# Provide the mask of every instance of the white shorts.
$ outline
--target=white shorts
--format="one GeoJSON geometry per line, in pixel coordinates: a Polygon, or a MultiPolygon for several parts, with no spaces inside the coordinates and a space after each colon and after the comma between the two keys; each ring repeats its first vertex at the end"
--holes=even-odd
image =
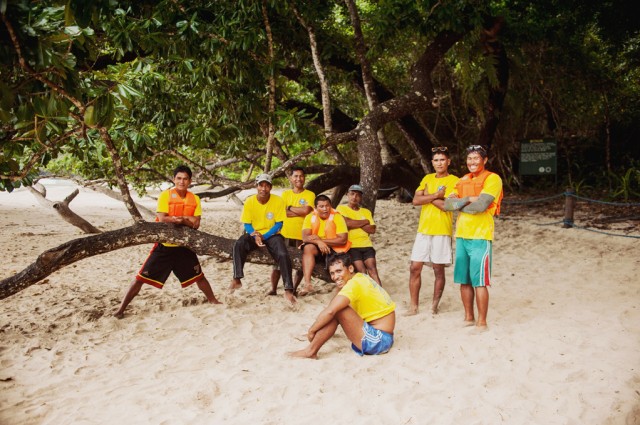
{"type": "Polygon", "coordinates": [[[411,261],[425,263],[429,265],[436,264],[443,264],[446,266],[452,265],[452,239],[450,236],[438,235],[426,235],[421,233],[417,233],[411,255],[411,261]]]}

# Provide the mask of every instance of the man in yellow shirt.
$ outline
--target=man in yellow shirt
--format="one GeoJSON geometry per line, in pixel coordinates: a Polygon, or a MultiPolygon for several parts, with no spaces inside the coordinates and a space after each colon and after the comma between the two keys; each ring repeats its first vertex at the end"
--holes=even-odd
{"type": "Polygon", "coordinates": [[[456,210],[460,211],[456,225],[456,254],[454,272],[454,282],[460,284],[461,296],[465,312],[465,325],[471,326],[475,324],[477,330],[482,331],[487,330],[487,317],[489,298],[488,287],[490,283],[492,252],[492,243],[494,236],[494,216],[499,213],[502,196],[502,179],[496,174],[485,169],[488,158],[486,149],[478,144],[467,147],[467,166],[470,172],[460,179],[453,194],[445,200],[445,209],[451,211],[456,210]],[[478,311],[478,318],[476,322],[474,311],[474,297],[478,311]]]}
{"type": "MultiPolygon", "coordinates": [[[[221,304],[216,298],[207,279],[202,271],[197,255],[188,248],[166,243],[156,243],[124,297],[119,308],[113,316],[123,319],[125,310],[129,304],[138,294],[144,284],[148,284],[161,290],[172,271],[180,281],[183,288],[195,283],[204,294],[209,302],[213,304],[221,304]]],[[[201,220],[201,206],[199,197],[188,190],[191,183],[192,173],[189,167],[182,165],[174,169],[173,188],[162,192],[158,199],[156,221],[164,223],[187,226],[197,230],[201,220]]]]}
{"type": "Polygon", "coordinates": [[[272,184],[271,176],[267,174],[261,174],[256,178],[257,194],[251,196],[245,201],[241,217],[245,232],[234,244],[233,251],[233,277],[229,288],[231,292],[242,286],[241,280],[244,276],[243,268],[249,252],[255,249],[266,248],[279,266],[282,274],[285,288],[284,298],[292,305],[296,303],[293,286],[291,261],[285,243],[284,238],[280,233],[285,215],[284,201],[279,196],[271,194],[272,184]]]}
{"type": "Polygon", "coordinates": [[[331,253],[338,252],[348,252],[350,245],[348,238],[348,229],[345,221],[341,214],[333,209],[329,198],[325,195],[318,195],[315,200],[315,210],[304,218],[302,230],[303,249],[302,259],[304,286],[303,290],[299,294],[303,296],[313,291],[311,280],[312,271],[318,261],[322,262],[323,266],[326,267],[326,256],[331,253]]]}
{"type": "Polygon", "coordinates": [[[348,205],[340,205],[335,209],[342,214],[349,230],[348,235],[348,239],[351,243],[349,253],[353,261],[354,267],[358,272],[367,274],[379,284],[382,285],[377,270],[375,254],[376,253],[369,235],[375,233],[376,227],[371,211],[361,206],[363,191],[362,185],[354,184],[349,189],[347,194],[348,200],[348,205]]]}
{"type": "MultiPolygon", "coordinates": [[[[302,227],[304,219],[308,214],[312,212],[315,199],[315,194],[311,191],[304,188],[305,180],[305,173],[303,167],[295,166],[291,171],[289,178],[292,188],[283,192],[282,195],[286,210],[286,215],[281,233],[285,239],[285,244],[290,247],[299,248],[302,244],[302,227]]],[[[278,282],[281,275],[280,270],[278,265],[274,265],[272,272],[271,279],[272,288],[268,295],[276,295],[278,282]]],[[[296,270],[296,275],[294,281],[294,294],[303,276],[302,270],[296,270]]]]}
{"type": "Polygon", "coordinates": [[[450,175],[448,171],[450,160],[447,147],[440,146],[432,148],[432,162],[435,172],[425,176],[414,194],[413,205],[421,206],[421,210],[416,238],[412,249],[411,258],[409,287],[410,291],[410,302],[409,315],[417,314],[419,309],[419,295],[421,287],[421,274],[424,263],[431,266],[434,272],[434,286],[431,310],[433,314],[437,314],[439,304],[445,285],[445,268],[451,265],[452,257],[453,213],[444,210],[444,198],[452,193],[458,180],[456,176],[450,175]]]}
{"type": "Polygon", "coordinates": [[[393,334],[395,326],[395,304],[385,290],[367,275],[355,272],[350,256],[344,253],[330,256],[328,260],[328,269],[332,279],[340,290],[338,294],[331,300],[329,304],[319,315],[308,331],[309,345],[304,349],[289,353],[291,357],[311,358],[316,359],[318,351],[336,332],[338,325],[342,326],[346,335],[352,343],[352,349],[359,355],[370,355],[383,354],[389,351],[393,344],[393,334]]]}

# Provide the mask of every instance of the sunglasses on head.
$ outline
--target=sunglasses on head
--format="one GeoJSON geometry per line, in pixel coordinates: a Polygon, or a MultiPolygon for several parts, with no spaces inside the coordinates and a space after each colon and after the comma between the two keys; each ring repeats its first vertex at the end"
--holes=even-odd
{"type": "Polygon", "coordinates": [[[447,152],[448,150],[449,149],[445,146],[439,146],[437,147],[432,147],[431,149],[432,153],[441,152],[447,152]]]}
{"type": "Polygon", "coordinates": [[[468,152],[479,151],[486,153],[486,150],[484,146],[480,145],[471,145],[466,148],[467,153],[468,152]]]}

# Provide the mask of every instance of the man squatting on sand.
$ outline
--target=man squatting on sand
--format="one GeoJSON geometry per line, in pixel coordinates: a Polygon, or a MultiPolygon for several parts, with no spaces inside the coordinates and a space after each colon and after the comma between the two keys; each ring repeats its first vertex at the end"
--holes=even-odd
{"type": "MultiPolygon", "coordinates": [[[[282,198],[284,202],[286,210],[286,215],[281,233],[285,239],[285,246],[299,248],[302,244],[302,227],[304,219],[308,214],[312,212],[315,199],[315,194],[311,191],[304,188],[305,180],[305,173],[303,167],[293,167],[288,178],[293,189],[285,190],[282,194],[282,198]]],[[[281,276],[279,266],[275,264],[272,270],[271,281],[272,287],[268,295],[277,295],[277,290],[278,282],[281,276]]],[[[295,294],[303,276],[302,270],[296,270],[294,285],[294,294],[295,294]]]]}
{"type": "Polygon", "coordinates": [[[304,349],[289,353],[293,357],[312,358],[316,359],[318,351],[336,332],[338,325],[342,326],[346,335],[352,343],[352,349],[359,355],[385,354],[393,344],[393,334],[395,326],[395,304],[385,290],[369,276],[361,273],[356,273],[349,254],[334,254],[328,257],[328,268],[331,278],[335,282],[339,292],[319,315],[308,331],[309,345],[304,349]]]}
{"type": "Polygon", "coordinates": [[[445,201],[445,209],[451,211],[456,210],[460,211],[456,224],[456,253],[454,271],[454,282],[460,284],[461,296],[465,312],[465,325],[470,326],[475,324],[478,331],[487,330],[487,317],[489,298],[488,287],[490,283],[492,252],[492,242],[494,234],[494,215],[498,215],[503,194],[501,177],[485,169],[488,158],[486,149],[478,144],[467,147],[467,166],[470,172],[461,178],[456,185],[455,191],[445,201]],[[476,322],[474,312],[474,297],[478,308],[478,318],[476,322]]]}
{"type": "Polygon", "coordinates": [[[445,268],[451,265],[452,257],[453,212],[444,210],[444,199],[452,193],[458,180],[457,176],[449,175],[448,168],[451,162],[447,147],[432,147],[432,162],[435,172],[427,175],[423,178],[413,197],[413,205],[422,205],[417,232],[411,255],[410,276],[409,288],[410,292],[410,307],[407,315],[416,315],[419,310],[419,295],[421,287],[421,274],[424,263],[432,267],[435,276],[431,312],[437,315],[439,303],[445,286],[445,268]]]}
{"type": "Polygon", "coordinates": [[[284,202],[281,197],[270,193],[272,188],[271,176],[267,174],[261,174],[256,177],[257,194],[248,197],[244,204],[240,220],[243,224],[245,233],[233,244],[233,277],[229,288],[231,292],[243,286],[241,280],[244,276],[243,268],[250,251],[266,247],[269,253],[279,266],[285,288],[284,298],[293,305],[296,301],[292,277],[292,264],[285,243],[284,237],[279,233],[282,227],[285,216],[284,202]]]}
{"type": "Polygon", "coordinates": [[[376,262],[376,253],[369,235],[375,233],[376,227],[372,214],[370,210],[361,206],[363,193],[363,189],[361,185],[355,184],[350,186],[347,194],[348,200],[348,205],[339,205],[336,209],[344,218],[349,230],[348,235],[348,239],[351,243],[349,253],[353,261],[354,266],[359,273],[366,273],[374,279],[378,284],[382,285],[378,274],[376,262]]]}
{"type": "Polygon", "coordinates": [[[348,229],[345,220],[342,215],[332,208],[330,199],[325,195],[320,194],[315,198],[315,210],[306,216],[303,222],[302,233],[303,245],[302,264],[303,268],[304,288],[298,293],[302,296],[311,293],[313,289],[311,282],[312,272],[317,262],[320,262],[325,268],[327,256],[332,253],[344,253],[348,251],[351,244],[348,238],[348,229]]]}
{"type": "MultiPolygon", "coordinates": [[[[143,284],[148,284],[161,290],[172,271],[179,280],[183,289],[195,282],[200,290],[204,293],[208,301],[213,304],[221,304],[216,298],[203,272],[196,254],[188,248],[168,243],[156,243],[124,297],[120,307],[114,315],[117,319],[124,317],[124,312],[128,305],[139,292],[143,284]]],[[[173,188],[162,192],[158,198],[156,220],[159,222],[185,226],[195,229],[199,229],[201,218],[201,206],[199,197],[187,190],[191,183],[192,173],[189,167],[183,165],[174,169],[173,188]]]]}

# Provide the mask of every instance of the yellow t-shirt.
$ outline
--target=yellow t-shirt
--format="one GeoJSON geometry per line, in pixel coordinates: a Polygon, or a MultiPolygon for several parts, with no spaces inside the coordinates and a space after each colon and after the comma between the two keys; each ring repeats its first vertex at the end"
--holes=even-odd
{"type": "MultiPolygon", "coordinates": [[[[343,233],[348,233],[348,229],[346,223],[344,219],[340,214],[335,214],[333,219],[336,227],[336,235],[343,233]]],[[[313,216],[313,213],[309,213],[304,219],[302,229],[312,229],[311,217],[313,216]]],[[[318,231],[318,235],[321,239],[325,239],[325,224],[326,220],[319,219],[320,222],[318,231]]]]}
{"type": "Polygon", "coordinates": [[[281,197],[271,194],[269,200],[264,204],[259,203],[256,195],[252,195],[245,201],[240,221],[243,223],[247,223],[252,225],[255,231],[264,234],[274,226],[276,222],[282,222],[286,216],[284,202],[281,197]]]}
{"type": "MultiPolygon", "coordinates": [[[[336,210],[341,213],[345,217],[354,220],[368,220],[370,225],[375,225],[371,212],[367,209],[362,207],[358,210],[354,210],[347,205],[339,205],[336,210]]],[[[369,234],[361,228],[353,229],[348,231],[348,240],[352,242],[351,248],[358,248],[373,247],[369,234]]]]}
{"type": "MultiPolygon", "coordinates": [[[[442,235],[451,236],[453,233],[453,212],[442,211],[431,203],[422,205],[417,232],[427,235],[442,235]]],[[[436,192],[439,186],[446,186],[445,193],[445,198],[454,192],[458,177],[451,175],[441,178],[437,178],[435,173],[425,175],[416,191],[425,191],[427,194],[436,192]]]]}
{"type": "MultiPolygon", "coordinates": [[[[282,193],[282,197],[286,208],[290,206],[295,207],[311,206],[313,207],[315,199],[315,195],[312,191],[304,189],[302,193],[294,193],[293,190],[287,190],[282,193]]],[[[285,238],[301,240],[302,238],[302,228],[304,217],[286,217],[286,213],[281,233],[285,238]]]]}
{"type": "Polygon", "coordinates": [[[384,288],[383,288],[368,276],[361,273],[356,273],[345,285],[340,291],[338,295],[343,295],[349,299],[350,305],[364,321],[369,322],[385,316],[389,314],[395,310],[396,305],[384,288]]]}
{"type": "MultiPolygon", "coordinates": [[[[157,203],[157,212],[162,213],[168,214],[169,210],[169,203],[170,189],[164,191],[159,195],[157,203]]],[[[194,194],[196,201],[196,207],[193,216],[197,217],[202,215],[200,198],[194,194]]],[[[180,245],[168,243],[163,243],[164,246],[171,247],[175,247],[180,245]]]]}
{"type": "MultiPolygon", "coordinates": [[[[470,239],[474,239],[493,240],[494,230],[494,221],[493,217],[495,213],[495,207],[490,207],[484,212],[476,214],[472,214],[460,212],[456,224],[456,232],[455,236],[459,238],[470,239]]],[[[481,194],[485,193],[491,195],[497,200],[502,190],[502,179],[496,174],[491,174],[485,179],[481,194]]]]}

